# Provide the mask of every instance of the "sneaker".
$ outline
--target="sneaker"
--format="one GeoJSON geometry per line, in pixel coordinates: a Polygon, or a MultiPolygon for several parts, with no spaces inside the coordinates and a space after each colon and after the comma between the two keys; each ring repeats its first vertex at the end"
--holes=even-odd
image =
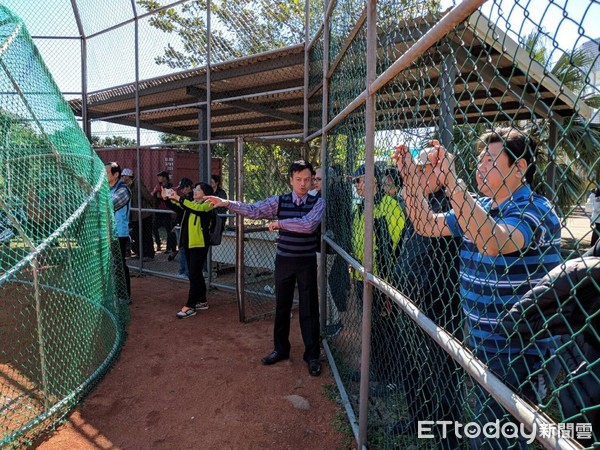
{"type": "Polygon", "coordinates": [[[184,311],[183,309],[179,311],[176,315],[177,318],[182,319],[187,318],[193,316],[197,314],[196,310],[192,308],[188,308],[188,309],[184,311]]]}
{"type": "Polygon", "coordinates": [[[209,307],[208,302],[203,302],[205,303],[200,302],[196,304],[196,310],[205,310],[209,309],[209,307]]]}

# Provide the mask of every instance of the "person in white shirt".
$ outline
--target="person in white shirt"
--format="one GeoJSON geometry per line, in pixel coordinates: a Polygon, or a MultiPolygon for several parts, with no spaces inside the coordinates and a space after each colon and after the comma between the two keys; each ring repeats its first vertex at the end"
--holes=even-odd
{"type": "Polygon", "coordinates": [[[586,212],[590,218],[591,226],[592,230],[591,241],[591,246],[593,247],[600,236],[600,187],[596,187],[596,189],[592,190],[587,200],[585,207],[586,212]]]}

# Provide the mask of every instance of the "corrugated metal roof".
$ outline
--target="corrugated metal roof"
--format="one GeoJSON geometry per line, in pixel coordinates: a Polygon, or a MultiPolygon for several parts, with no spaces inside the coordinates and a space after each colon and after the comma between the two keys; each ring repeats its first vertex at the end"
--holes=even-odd
{"type": "MultiPolygon", "coordinates": [[[[576,114],[590,118],[593,111],[507,35],[497,28],[481,12],[476,12],[442,42],[451,52],[456,70],[453,93],[456,110],[455,118],[458,123],[477,122],[484,118],[490,121],[505,120],[509,117],[515,120],[553,116],[556,120],[576,114]]],[[[303,132],[304,96],[304,45],[298,45],[211,66],[211,138],[216,139],[234,137],[238,135],[257,136],[268,134],[299,134],[303,132]]],[[[198,138],[198,111],[206,105],[206,67],[141,81],[139,87],[140,124],[142,128],[198,138]]],[[[439,48],[431,48],[426,57],[433,63],[428,74],[419,72],[422,68],[410,67],[395,78],[390,88],[378,93],[377,113],[384,121],[394,117],[388,127],[410,126],[414,121],[439,117],[440,77],[447,62],[439,48]],[[416,106],[401,112],[396,99],[403,95],[403,105],[412,102],[416,106]],[[422,101],[426,94],[438,100],[431,102],[422,101]],[[420,81],[426,80],[425,86],[418,86],[420,81]]],[[[132,83],[89,94],[88,117],[135,126],[135,103],[136,85],[132,83]]],[[[411,46],[415,39],[408,23],[406,32],[400,28],[384,50],[399,56],[411,46]]],[[[354,97],[342,87],[331,85],[330,113],[342,110],[354,97]]],[[[312,110],[320,105],[319,83],[310,90],[316,95],[309,101],[312,110]]],[[[73,100],[71,104],[76,114],[81,115],[81,100],[73,100]]],[[[355,85],[365,82],[361,79],[345,80],[355,85]]],[[[308,134],[314,131],[314,120],[308,134]]]]}

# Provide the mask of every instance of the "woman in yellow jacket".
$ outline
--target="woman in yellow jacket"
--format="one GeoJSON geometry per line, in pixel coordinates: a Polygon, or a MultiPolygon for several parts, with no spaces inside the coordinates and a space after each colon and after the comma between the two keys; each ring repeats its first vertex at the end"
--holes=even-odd
{"type": "Polygon", "coordinates": [[[213,195],[212,186],[202,182],[196,184],[193,190],[193,201],[179,196],[175,190],[168,191],[163,188],[162,193],[163,198],[169,200],[173,205],[182,209],[184,213],[181,222],[181,228],[179,246],[184,248],[186,260],[189,270],[189,277],[190,285],[187,303],[175,316],[181,319],[196,315],[197,310],[205,310],[209,308],[206,296],[207,290],[203,274],[203,270],[207,257],[209,242],[209,228],[211,217],[214,213],[212,204],[203,200],[205,195],[213,195]]]}

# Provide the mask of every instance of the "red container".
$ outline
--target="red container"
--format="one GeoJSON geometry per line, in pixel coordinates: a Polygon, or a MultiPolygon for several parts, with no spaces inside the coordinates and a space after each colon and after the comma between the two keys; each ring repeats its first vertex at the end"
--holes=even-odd
{"type": "MultiPolygon", "coordinates": [[[[175,186],[183,176],[190,179],[195,183],[201,181],[211,184],[209,180],[199,180],[199,153],[171,148],[145,148],[140,150],[140,157],[141,179],[145,186],[151,191],[158,182],[157,173],[167,171],[170,175],[170,180],[175,186]]],[[[123,168],[131,168],[138,179],[137,173],[136,148],[118,148],[116,149],[100,149],[96,151],[103,163],[116,162],[123,168]]],[[[211,175],[219,175],[222,179],[222,158],[213,157],[211,163],[211,175]]]]}

